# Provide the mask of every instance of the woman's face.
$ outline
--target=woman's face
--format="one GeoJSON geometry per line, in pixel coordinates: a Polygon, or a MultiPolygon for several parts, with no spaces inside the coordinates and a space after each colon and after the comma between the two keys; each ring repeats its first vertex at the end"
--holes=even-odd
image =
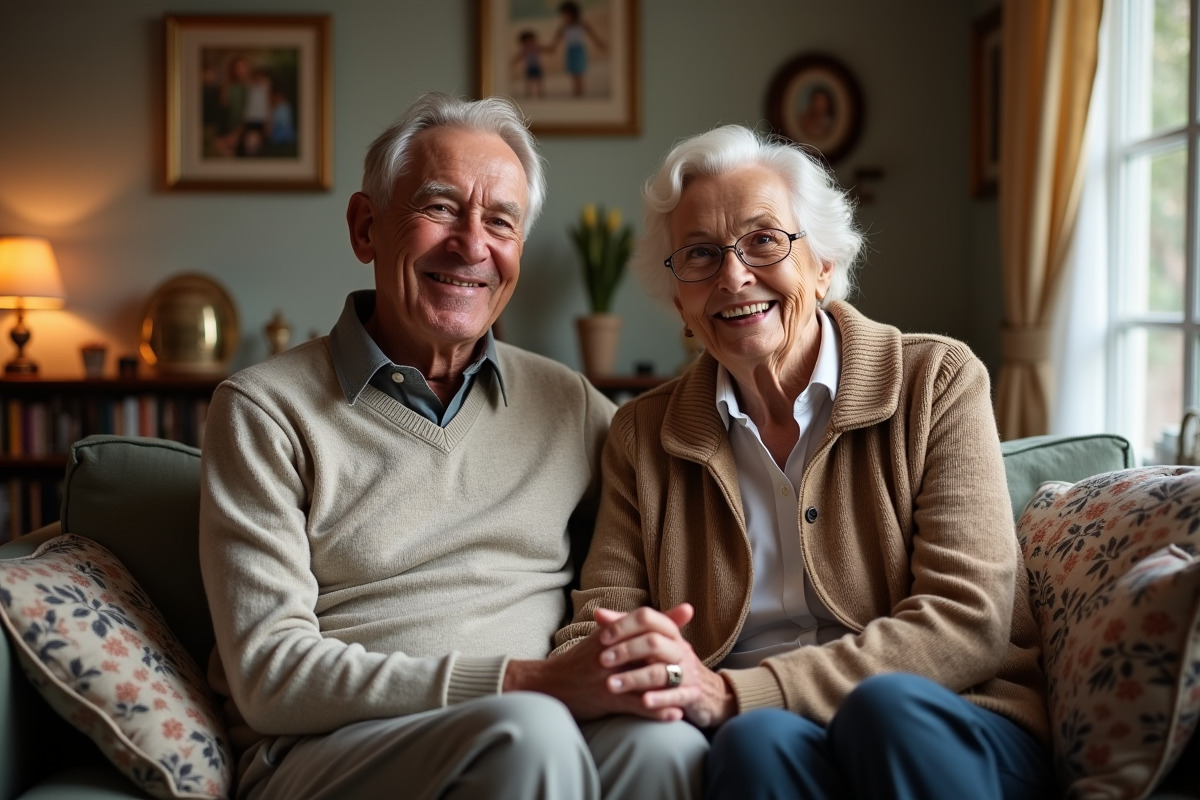
{"type": "MultiPolygon", "coordinates": [[[[797,239],[787,259],[767,267],[747,268],[732,251],[725,251],[719,272],[704,281],[687,283],[676,280],[674,303],[684,322],[722,364],[736,374],[765,364],[782,377],[787,369],[808,359],[819,345],[819,327],[814,316],[818,298],[828,291],[832,269],[814,259],[804,239],[797,239]]],[[[727,246],[746,233],[763,228],[778,228],[790,234],[800,231],[790,207],[788,190],[782,178],[767,168],[751,165],[722,175],[694,177],[683,190],[679,204],[667,217],[673,250],[690,244],[709,243],[727,246]]]]}

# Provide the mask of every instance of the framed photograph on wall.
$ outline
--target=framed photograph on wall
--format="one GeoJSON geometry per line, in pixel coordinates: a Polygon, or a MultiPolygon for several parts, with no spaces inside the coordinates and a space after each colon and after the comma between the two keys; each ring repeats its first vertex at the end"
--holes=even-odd
{"type": "Polygon", "coordinates": [[[1001,53],[1001,11],[998,7],[975,21],[972,27],[970,52],[971,58],[970,191],[972,197],[980,198],[996,195],[999,173],[999,140],[1001,53]]]}
{"type": "Polygon", "coordinates": [[[170,189],[267,190],[329,190],[332,185],[332,88],[330,70],[330,17],[326,15],[298,16],[195,16],[167,15],[164,20],[166,64],[165,186],[170,189]]]}
{"type": "Polygon", "coordinates": [[[622,135],[636,134],[640,128],[638,0],[570,0],[562,3],[543,0],[478,0],[479,96],[504,95],[514,99],[529,118],[535,134],[622,135]]]}
{"type": "Polygon", "coordinates": [[[810,53],[797,56],[777,71],[769,87],[767,101],[767,119],[775,131],[799,144],[810,146],[820,152],[829,164],[833,164],[850,152],[860,136],[864,115],[863,101],[857,80],[842,62],[826,54],[810,53]]]}

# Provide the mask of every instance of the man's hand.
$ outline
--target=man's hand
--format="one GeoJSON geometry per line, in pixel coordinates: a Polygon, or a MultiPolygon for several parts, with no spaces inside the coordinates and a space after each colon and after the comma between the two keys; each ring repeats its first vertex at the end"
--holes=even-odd
{"type": "Polygon", "coordinates": [[[613,694],[638,696],[645,712],[678,710],[697,727],[715,727],[736,713],[736,700],[723,678],[703,665],[679,630],[693,617],[694,608],[685,603],[663,613],[649,608],[641,608],[626,615],[598,608],[595,618],[600,627],[596,634],[604,648],[599,654],[600,664],[611,672],[606,679],[606,688],[613,694]],[[682,672],[682,681],[677,687],[670,687],[667,665],[678,665],[682,672]]]}
{"type": "MultiPolygon", "coordinates": [[[[607,624],[601,621],[599,629],[567,651],[550,659],[534,660],[515,660],[508,662],[503,683],[503,691],[537,691],[557,698],[566,705],[577,719],[587,720],[614,714],[631,714],[663,721],[681,720],[685,714],[680,707],[661,702],[652,708],[643,703],[641,695],[630,691],[613,692],[608,681],[627,666],[608,667],[602,664],[601,655],[607,645],[600,640],[607,624]]],[[[616,612],[603,611],[614,621],[624,616],[616,612]]]]}

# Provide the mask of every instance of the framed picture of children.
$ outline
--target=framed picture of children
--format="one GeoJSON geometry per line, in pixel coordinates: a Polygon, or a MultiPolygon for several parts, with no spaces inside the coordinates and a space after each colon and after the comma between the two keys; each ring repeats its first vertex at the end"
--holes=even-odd
{"type": "Polygon", "coordinates": [[[478,0],[479,64],[479,96],[504,95],[514,99],[530,120],[536,134],[628,135],[640,132],[638,12],[636,0],[478,0]]]}
{"type": "Polygon", "coordinates": [[[844,157],[855,145],[860,134],[864,115],[862,96],[857,81],[846,66],[836,59],[824,54],[808,53],[795,57],[776,72],[769,87],[767,103],[767,117],[774,131],[798,143],[814,148],[831,165],[844,157]]]}
{"type": "Polygon", "coordinates": [[[332,185],[332,141],[330,57],[330,18],[326,15],[298,16],[191,16],[169,15],[164,18],[166,63],[165,186],[169,189],[266,190],[329,190],[332,185]]]}

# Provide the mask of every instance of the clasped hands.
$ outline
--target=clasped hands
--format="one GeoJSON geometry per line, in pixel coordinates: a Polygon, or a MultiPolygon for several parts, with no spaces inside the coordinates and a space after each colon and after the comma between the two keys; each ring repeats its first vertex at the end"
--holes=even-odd
{"type": "Polygon", "coordinates": [[[526,689],[550,694],[565,703],[577,718],[585,720],[615,714],[632,714],[663,721],[687,720],[699,727],[717,726],[735,713],[736,705],[732,694],[721,676],[704,666],[680,631],[695,613],[692,605],[684,603],[664,612],[645,607],[626,613],[597,608],[593,616],[599,628],[569,650],[545,661],[511,661],[505,679],[505,690],[526,689]],[[683,681],[671,688],[667,665],[679,665],[683,681]]]}

